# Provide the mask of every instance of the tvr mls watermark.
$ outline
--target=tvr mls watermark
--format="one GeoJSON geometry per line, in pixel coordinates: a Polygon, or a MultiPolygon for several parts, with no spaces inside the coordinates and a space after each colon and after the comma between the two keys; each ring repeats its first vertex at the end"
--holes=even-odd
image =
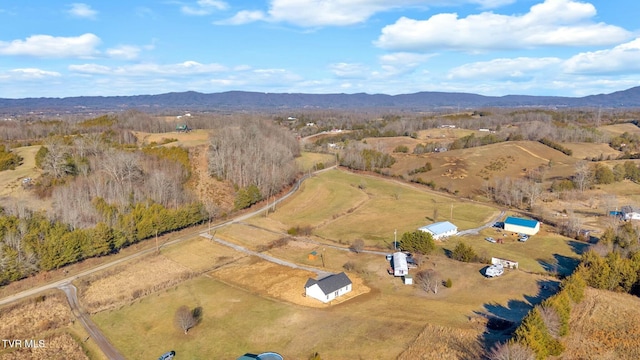
{"type": "Polygon", "coordinates": [[[46,348],[46,341],[41,339],[42,340],[28,339],[12,339],[14,340],[6,339],[2,339],[2,344],[4,348],[46,348]]]}

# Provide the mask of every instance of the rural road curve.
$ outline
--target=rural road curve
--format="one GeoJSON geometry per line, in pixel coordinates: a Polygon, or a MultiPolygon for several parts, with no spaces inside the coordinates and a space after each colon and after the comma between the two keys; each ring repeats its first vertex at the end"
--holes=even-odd
{"type": "Polygon", "coordinates": [[[109,360],[126,360],[102,333],[99,329],[86,313],[83,312],[80,307],[77,296],[77,289],[73,284],[66,282],[57,287],[65,293],[73,314],[82,324],[90,336],[94,340],[101,350],[109,360]]]}
{"type": "Polygon", "coordinates": [[[479,227],[471,229],[464,230],[457,233],[458,236],[462,236],[470,234],[477,234],[482,230],[491,227],[494,223],[499,221],[505,216],[506,212],[505,210],[502,210],[496,218],[495,218],[491,221],[479,227]]]}

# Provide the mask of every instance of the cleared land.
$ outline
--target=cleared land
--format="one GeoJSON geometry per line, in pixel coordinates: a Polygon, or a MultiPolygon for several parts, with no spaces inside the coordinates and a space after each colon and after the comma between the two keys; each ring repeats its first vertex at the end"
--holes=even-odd
{"type": "Polygon", "coordinates": [[[172,139],[174,139],[178,141],[167,142],[167,146],[176,146],[193,147],[203,145],[208,145],[210,131],[199,129],[188,132],[153,133],[138,132],[134,132],[140,144],[149,144],[154,142],[158,144],[162,144],[172,139]]]}
{"type": "Polygon", "coordinates": [[[637,126],[631,123],[624,123],[622,124],[608,125],[599,127],[598,130],[603,131],[601,132],[607,133],[614,136],[618,136],[626,132],[633,134],[640,134],[640,127],[637,126]]]}
{"type": "Polygon", "coordinates": [[[15,202],[19,202],[23,205],[27,205],[30,208],[36,210],[44,210],[50,207],[49,200],[38,199],[34,194],[23,186],[22,179],[31,178],[33,182],[38,179],[41,173],[40,169],[36,168],[35,163],[35,155],[41,147],[37,145],[35,146],[29,146],[12,149],[12,151],[21,156],[23,160],[21,164],[17,166],[15,170],[10,170],[0,171],[0,199],[4,206],[10,205],[15,202]]]}
{"type": "Polygon", "coordinates": [[[597,158],[601,157],[603,159],[615,159],[622,153],[612,148],[608,144],[602,143],[563,143],[562,145],[572,151],[572,157],[579,159],[586,159],[597,158]]]}
{"type": "MultiPolygon", "coordinates": [[[[234,358],[247,352],[276,351],[288,358],[303,359],[316,351],[328,359],[350,359],[366,355],[384,359],[439,353],[446,358],[458,358],[462,352],[479,353],[478,340],[484,336],[487,318],[498,317],[516,323],[535,302],[540,302],[543,285],[554,281],[546,277],[512,269],[496,280],[483,278],[482,271],[487,265],[461,263],[442,256],[429,256],[422,267],[433,269],[442,280],[452,279],[453,288],[440,287],[438,293],[426,293],[417,286],[404,286],[400,279],[387,275],[389,264],[383,254],[355,253],[333,246],[364,233],[375,234],[379,225],[387,234],[367,237],[368,246],[383,246],[392,239],[394,226],[404,222],[408,232],[427,222],[424,215],[432,215],[434,207],[454,204],[454,216],[468,217],[466,224],[477,226],[498,213],[496,209],[482,205],[464,202],[385,179],[332,170],[309,179],[298,192],[267,217],[261,216],[219,230],[215,235],[251,248],[256,249],[282,237],[290,227],[311,225],[314,232],[326,232],[324,236],[301,236],[265,251],[276,257],[331,272],[344,271],[345,264],[350,263],[349,275],[354,283],[354,293],[328,306],[304,297],[304,284],[313,274],[305,270],[293,269],[241,254],[235,256],[214,243],[199,239],[163,250],[163,256],[193,271],[207,269],[209,259],[220,262],[208,272],[122,306],[95,314],[94,320],[124,355],[131,359],[151,358],[172,349],[181,357],[234,358]],[[185,335],[173,326],[173,316],[180,305],[202,308],[203,321],[185,335]],[[442,341],[438,335],[451,334],[449,341],[442,341]],[[330,239],[327,234],[332,231],[340,235],[330,239]],[[311,251],[322,256],[309,257],[311,251]]],[[[549,242],[548,253],[561,252],[552,246],[567,246],[549,242]]],[[[114,274],[112,281],[121,283],[120,275],[114,274]]],[[[163,268],[164,261],[154,266],[163,268]]]]}
{"type": "Polygon", "coordinates": [[[478,195],[483,183],[497,177],[504,177],[519,178],[524,177],[527,171],[542,166],[547,167],[546,178],[565,177],[575,172],[574,166],[578,159],[571,157],[538,142],[528,141],[505,142],[478,147],[448,151],[447,152],[416,155],[408,154],[400,154],[396,155],[397,162],[391,167],[391,173],[395,175],[401,175],[407,178],[420,178],[425,181],[433,181],[438,189],[445,189],[465,197],[478,195]],[[424,166],[426,162],[431,163],[433,170],[408,177],[408,172],[424,166]]]}
{"type": "Polygon", "coordinates": [[[432,192],[427,192],[407,184],[380,178],[355,174],[345,171],[333,170],[315,176],[304,183],[299,194],[281,206],[267,218],[253,218],[247,222],[266,228],[281,231],[297,226],[303,227],[308,226],[313,229],[313,234],[334,243],[349,244],[357,238],[362,238],[368,246],[387,248],[393,239],[393,232],[397,229],[399,236],[404,232],[415,230],[419,227],[435,221],[451,220],[461,229],[473,228],[488,222],[500,212],[496,209],[482,204],[462,201],[432,192]],[[432,220],[435,211],[439,216],[432,220]]]}

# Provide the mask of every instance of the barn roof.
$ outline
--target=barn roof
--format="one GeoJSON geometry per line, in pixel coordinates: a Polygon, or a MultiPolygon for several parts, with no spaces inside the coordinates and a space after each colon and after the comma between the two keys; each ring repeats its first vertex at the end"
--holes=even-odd
{"type": "Polygon", "coordinates": [[[306,288],[310,287],[316,284],[320,287],[324,294],[328,294],[343,288],[348,285],[352,284],[351,280],[348,277],[344,272],[339,273],[331,275],[319,280],[309,278],[304,287],[306,288]]]}
{"type": "Polygon", "coordinates": [[[527,219],[515,217],[507,217],[503,223],[508,224],[520,226],[531,228],[535,228],[539,225],[537,220],[527,219]]]}
{"type": "Polygon", "coordinates": [[[437,236],[438,235],[445,234],[453,230],[453,231],[457,231],[457,226],[448,221],[442,221],[444,222],[439,222],[424,226],[418,229],[424,231],[428,231],[437,236]]]}

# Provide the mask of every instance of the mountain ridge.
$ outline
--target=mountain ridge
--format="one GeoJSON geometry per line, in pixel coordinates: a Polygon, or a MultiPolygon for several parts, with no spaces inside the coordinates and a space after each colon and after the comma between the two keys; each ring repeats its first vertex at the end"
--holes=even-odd
{"type": "Polygon", "coordinates": [[[606,94],[589,95],[582,97],[519,95],[489,96],[471,93],[455,92],[421,92],[394,95],[359,93],[332,93],[320,94],[298,93],[267,93],[235,90],[215,93],[204,93],[193,91],[173,92],[151,95],[107,96],[46,97],[13,99],[0,98],[0,111],[6,113],[18,113],[26,111],[60,111],[75,112],[124,109],[179,110],[206,111],[229,110],[326,109],[362,109],[366,108],[414,110],[430,110],[446,107],[471,108],[486,107],[565,107],[569,108],[588,107],[631,108],[640,107],[640,85],[629,89],[606,94]]]}

